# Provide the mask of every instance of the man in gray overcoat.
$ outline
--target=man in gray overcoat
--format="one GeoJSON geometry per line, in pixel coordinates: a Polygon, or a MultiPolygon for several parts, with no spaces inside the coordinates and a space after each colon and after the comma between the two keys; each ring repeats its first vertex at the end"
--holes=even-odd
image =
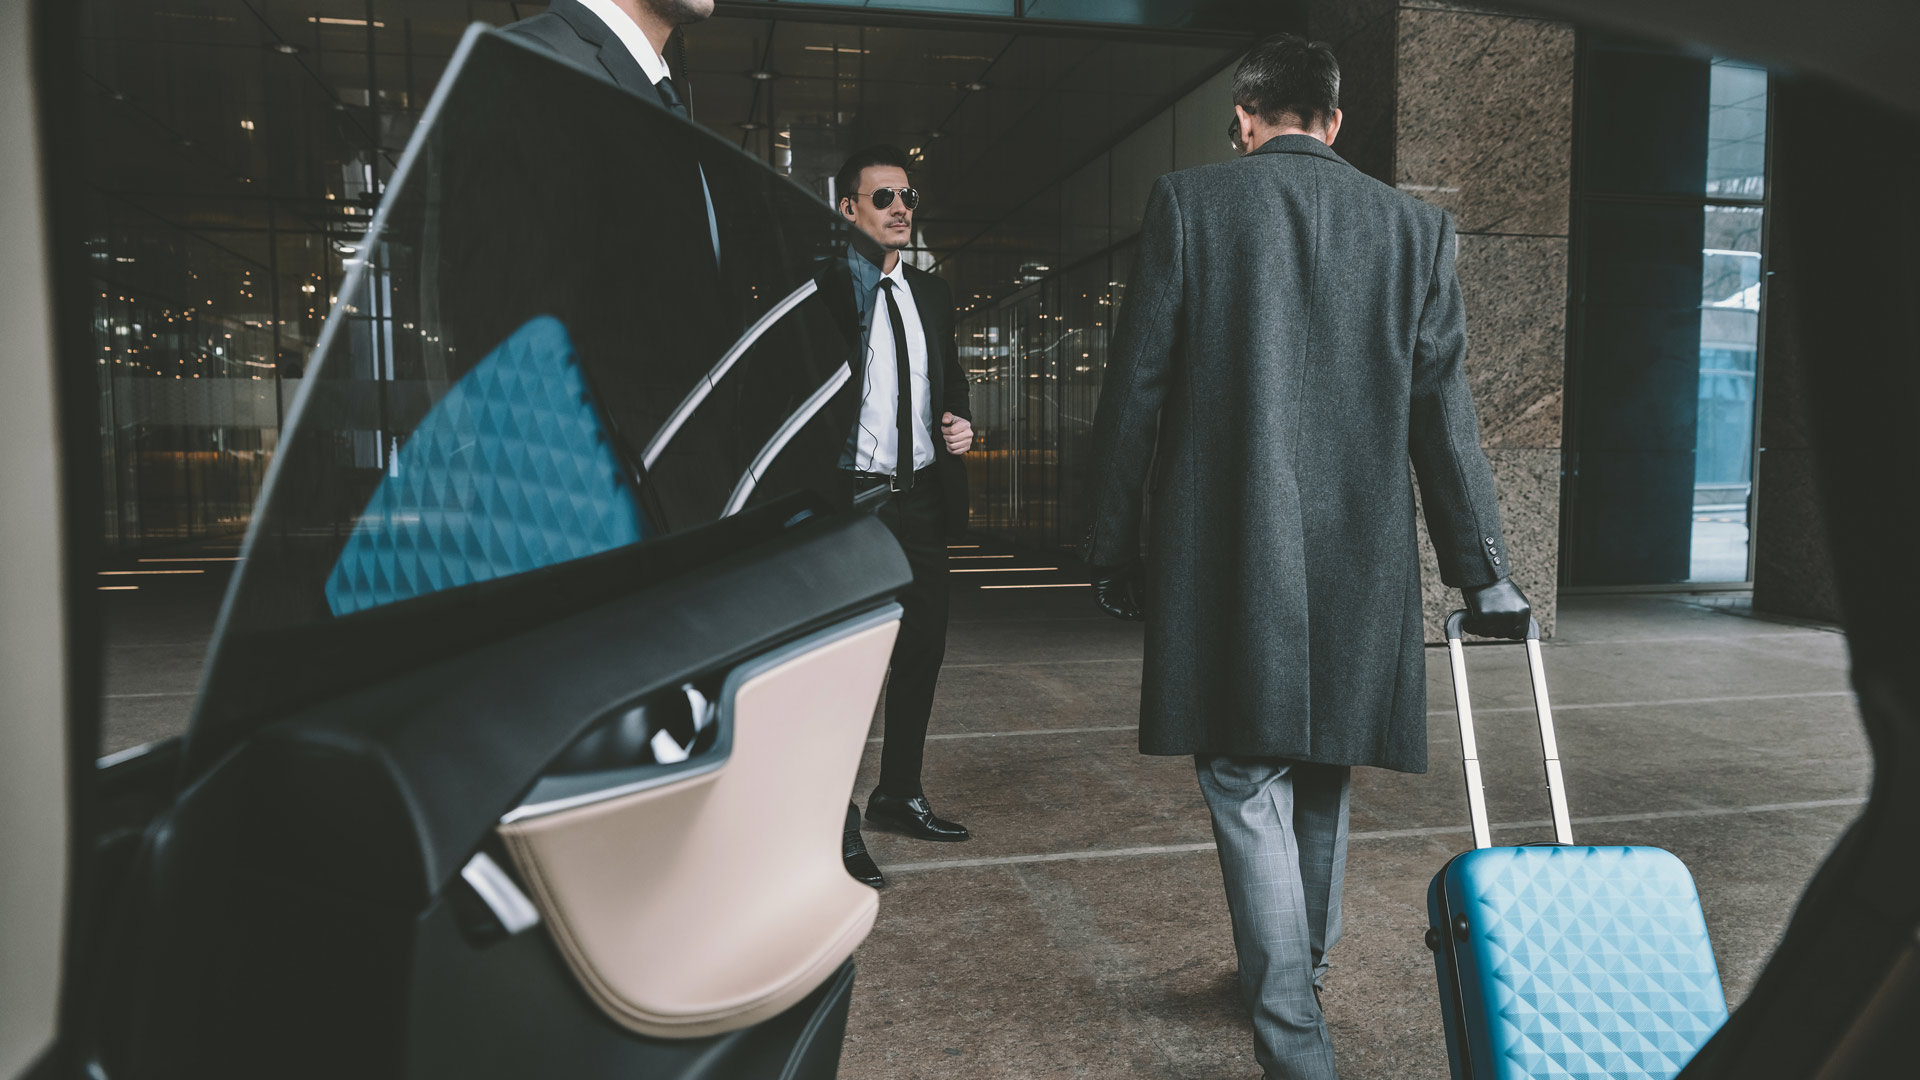
{"type": "Polygon", "coordinates": [[[1529,606],[1514,585],[1465,372],[1466,332],[1450,216],[1361,174],[1331,149],[1340,125],[1338,65],[1328,47],[1286,34],[1253,48],[1233,82],[1240,159],[1161,176],[1149,197],[1129,294],[1121,309],[1095,425],[1095,522],[1086,549],[1100,603],[1115,616],[1147,619],[1139,746],[1148,755],[1192,755],[1212,818],[1234,929],[1242,992],[1255,1022],[1257,1056],[1268,1077],[1333,1079],[1333,1056],[1317,993],[1339,930],[1351,766],[1426,770],[1423,628],[1414,505],[1407,465],[1411,458],[1444,582],[1463,590],[1473,633],[1523,637],[1529,606]],[[1139,560],[1142,498],[1153,468],[1149,558],[1139,560]]]}

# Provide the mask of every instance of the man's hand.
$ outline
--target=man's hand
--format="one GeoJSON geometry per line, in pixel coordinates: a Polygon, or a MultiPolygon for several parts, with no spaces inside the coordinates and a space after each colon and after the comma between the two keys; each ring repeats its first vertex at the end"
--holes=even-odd
{"type": "Polygon", "coordinates": [[[1489,585],[1463,590],[1467,611],[1463,626],[1465,631],[1479,636],[1524,639],[1527,634],[1531,618],[1530,604],[1520,590],[1507,578],[1489,585]]]}
{"type": "Polygon", "coordinates": [[[969,421],[950,412],[943,414],[941,424],[943,437],[948,452],[955,455],[963,455],[970,449],[973,439],[973,430],[969,421]]]}
{"type": "Polygon", "coordinates": [[[1094,566],[1090,568],[1096,601],[1103,611],[1116,618],[1132,621],[1146,621],[1145,591],[1141,564],[1136,562],[1117,566],[1094,566]]]}

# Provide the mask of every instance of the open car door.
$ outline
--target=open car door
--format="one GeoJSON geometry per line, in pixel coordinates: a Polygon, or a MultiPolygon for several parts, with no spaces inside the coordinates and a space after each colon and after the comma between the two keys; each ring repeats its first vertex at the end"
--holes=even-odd
{"type": "Polygon", "coordinates": [[[812,289],[817,260],[845,251],[845,226],[815,198],[697,127],[478,25],[467,33],[385,193],[299,389],[222,614],[188,736],[110,759],[98,779],[103,818],[82,1038],[96,1073],[118,1080],[224,1077],[828,1077],[836,1072],[857,947],[875,918],[877,894],[843,872],[838,845],[847,799],[897,627],[907,562],[879,522],[827,500],[844,430],[824,410],[847,376],[845,338],[812,289]]]}

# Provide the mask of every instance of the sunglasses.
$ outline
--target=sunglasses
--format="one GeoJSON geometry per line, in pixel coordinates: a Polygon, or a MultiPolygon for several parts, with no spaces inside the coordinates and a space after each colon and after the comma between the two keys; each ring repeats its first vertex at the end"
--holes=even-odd
{"type": "Polygon", "coordinates": [[[884,210],[892,204],[896,194],[899,195],[907,209],[912,210],[916,209],[920,198],[918,191],[913,187],[897,188],[883,188],[875,189],[872,193],[851,192],[848,197],[856,199],[863,195],[870,196],[874,208],[884,210]]]}

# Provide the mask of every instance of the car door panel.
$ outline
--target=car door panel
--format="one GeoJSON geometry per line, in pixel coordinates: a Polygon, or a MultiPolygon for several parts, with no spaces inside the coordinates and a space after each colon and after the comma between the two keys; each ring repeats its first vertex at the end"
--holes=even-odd
{"type": "Polygon", "coordinates": [[[509,851],[571,968],[596,1001],[618,1022],[643,1034],[669,1038],[709,1035],[744,1027],[784,1012],[845,961],[873,924],[878,895],[839,868],[836,830],[866,733],[900,621],[897,606],[819,632],[730,672],[720,710],[732,733],[732,751],[721,767],[640,791],[515,821],[501,827],[509,851]]]}
{"type": "Polygon", "coordinates": [[[548,935],[534,931],[480,946],[464,933],[447,905],[441,904],[423,917],[413,951],[404,1075],[422,1078],[460,1077],[466,1080],[522,1080],[532,1078],[660,1077],[675,1080],[735,1080],[758,1077],[800,1080],[835,1076],[854,979],[854,964],[848,961],[806,997],[776,1017],[753,1026],[703,1038],[655,1039],[616,1024],[582,989],[548,935]]]}
{"type": "Polygon", "coordinates": [[[547,927],[521,936],[555,934],[574,974],[616,989],[589,995],[637,1032],[685,1040],[775,1020],[833,977],[871,924],[875,894],[844,876],[834,844],[899,614],[889,595],[909,578],[904,558],[877,520],[849,515],[806,519],[750,550],[499,643],[345,694],[274,723],[227,755],[149,829],[143,859],[133,876],[135,926],[125,950],[111,1076],[224,1076],[270,1064],[274,1075],[402,1075],[412,964],[423,917],[464,889],[459,871],[572,744],[630,713],[635,702],[720,679],[719,740],[673,767],[685,774],[643,791],[512,823],[510,847],[536,855],[526,876],[547,927]],[[780,870],[754,881],[728,876],[729,845],[749,842],[757,815],[778,813],[780,870]],[[740,917],[769,919],[764,927],[694,916],[705,903],[709,917],[746,886],[799,890],[787,922],[749,908],[740,917]],[[575,938],[671,936],[687,953],[667,956],[571,949],[575,938]],[[612,886],[580,893],[577,844],[597,842],[612,886]],[[703,1010],[646,1027],[634,1016],[666,1013],[684,992],[703,1010]],[[770,973],[759,950],[779,943],[807,954],[770,973]],[[610,925],[623,904],[658,921],[610,925]],[[720,980],[701,998],[683,978],[720,980]]]}
{"type": "Polygon", "coordinates": [[[811,284],[820,257],[844,250],[846,225],[811,196],[697,127],[479,27],[464,38],[391,179],[296,393],[219,622],[185,743],[114,775],[129,808],[159,806],[137,842],[105,849],[122,889],[98,972],[92,1044],[102,1073],[124,1078],[496,1076],[815,1077],[835,1071],[857,947],[873,923],[877,894],[845,875],[838,848],[843,815],[900,617],[892,598],[912,574],[886,527],[828,497],[846,427],[816,416],[847,373],[844,345],[811,284]],[[718,268],[681,250],[688,230],[653,227],[699,175],[726,193],[729,245],[718,268]]]}

